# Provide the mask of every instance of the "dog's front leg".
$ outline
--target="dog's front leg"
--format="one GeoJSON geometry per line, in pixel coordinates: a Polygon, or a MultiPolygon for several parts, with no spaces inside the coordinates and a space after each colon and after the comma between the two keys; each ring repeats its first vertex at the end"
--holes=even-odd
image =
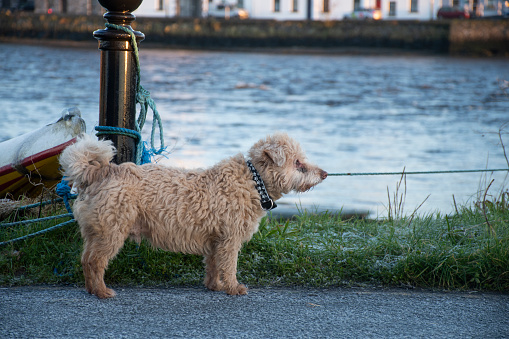
{"type": "Polygon", "coordinates": [[[243,243],[237,239],[227,238],[219,241],[217,244],[215,257],[216,261],[216,265],[223,279],[223,290],[230,295],[243,295],[247,294],[247,288],[243,285],[238,283],[236,276],[237,268],[238,254],[243,243]]]}

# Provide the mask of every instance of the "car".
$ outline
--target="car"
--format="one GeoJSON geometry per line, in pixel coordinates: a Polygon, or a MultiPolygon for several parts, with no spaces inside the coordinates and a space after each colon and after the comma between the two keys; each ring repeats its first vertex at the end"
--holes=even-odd
{"type": "Polygon", "coordinates": [[[437,18],[442,19],[453,19],[457,18],[466,19],[470,18],[470,14],[467,9],[464,9],[459,7],[453,6],[455,7],[443,7],[438,10],[437,14],[437,18]]]}
{"type": "Polygon", "coordinates": [[[344,19],[349,19],[368,20],[380,20],[381,18],[381,11],[378,9],[372,9],[360,8],[362,9],[357,9],[355,10],[351,13],[344,16],[344,19]]]}
{"type": "Polygon", "coordinates": [[[249,16],[248,12],[243,8],[239,8],[235,5],[219,4],[209,9],[208,14],[209,17],[213,17],[229,19],[230,18],[247,19],[249,16]]]}

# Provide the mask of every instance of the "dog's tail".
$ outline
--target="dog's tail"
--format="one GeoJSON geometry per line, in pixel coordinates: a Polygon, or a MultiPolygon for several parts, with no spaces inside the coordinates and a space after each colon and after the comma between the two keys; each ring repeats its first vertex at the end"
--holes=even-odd
{"type": "Polygon", "coordinates": [[[78,138],[76,143],[66,148],[62,153],[59,160],[63,170],[64,175],[69,182],[74,183],[80,186],[87,186],[96,181],[101,174],[101,168],[107,167],[117,151],[110,140],[98,140],[91,136],[84,134],[78,138]]]}

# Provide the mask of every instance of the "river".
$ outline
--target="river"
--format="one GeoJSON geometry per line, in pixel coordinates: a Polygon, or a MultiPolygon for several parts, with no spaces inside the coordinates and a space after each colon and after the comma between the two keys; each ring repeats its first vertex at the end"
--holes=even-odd
{"type": "MultiPolygon", "coordinates": [[[[226,52],[144,49],[142,42],[140,52],[143,86],[151,92],[163,121],[165,142],[171,152],[161,163],[189,168],[209,166],[228,156],[247,151],[255,141],[274,131],[285,131],[300,142],[309,159],[331,173],[419,171],[508,168],[497,132],[509,119],[509,90],[503,91],[503,80],[509,80],[509,60],[408,55],[378,56],[226,52]]],[[[0,105],[2,112],[0,123],[0,141],[25,133],[57,119],[64,108],[74,106],[80,109],[90,132],[98,122],[100,53],[95,47],[71,48],[0,43],[0,105]]],[[[343,177],[331,176],[310,192],[288,195],[279,202],[284,209],[299,206],[313,210],[369,211],[371,217],[387,215],[388,193],[393,198],[400,176],[371,176],[343,177]]],[[[404,214],[411,214],[419,205],[419,214],[454,212],[453,196],[458,205],[475,203],[480,188],[486,187],[490,179],[496,179],[488,192],[494,195],[505,185],[505,172],[485,175],[477,174],[458,174],[408,175],[399,192],[406,190],[404,214]]],[[[147,123],[142,135],[149,140],[151,123],[147,123]]],[[[505,134],[505,142],[509,152],[509,138],[505,134]]]]}

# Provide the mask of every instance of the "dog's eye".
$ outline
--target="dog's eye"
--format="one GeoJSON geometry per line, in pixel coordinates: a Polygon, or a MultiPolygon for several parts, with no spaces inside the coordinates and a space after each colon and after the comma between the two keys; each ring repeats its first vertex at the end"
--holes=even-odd
{"type": "Polygon", "coordinates": [[[303,172],[301,173],[306,173],[307,171],[307,169],[305,165],[303,164],[298,160],[296,160],[295,164],[298,171],[303,172]]]}

